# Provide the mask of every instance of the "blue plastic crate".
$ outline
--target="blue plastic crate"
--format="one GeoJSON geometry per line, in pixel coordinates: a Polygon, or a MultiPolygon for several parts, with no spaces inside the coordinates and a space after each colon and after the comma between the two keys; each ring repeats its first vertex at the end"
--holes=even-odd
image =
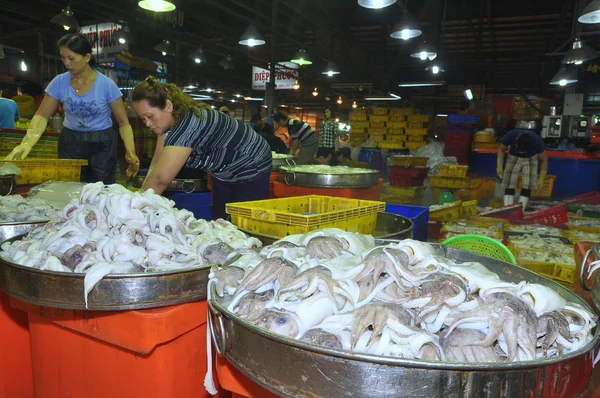
{"type": "Polygon", "coordinates": [[[197,219],[213,220],[212,209],[212,205],[213,201],[211,192],[195,193],[184,193],[180,192],[174,193],[165,192],[164,196],[174,201],[175,203],[175,207],[179,209],[185,209],[191,211],[197,219]]]}
{"type": "Polygon", "coordinates": [[[386,204],[386,212],[400,215],[409,218],[413,223],[413,239],[425,242],[427,241],[427,237],[429,217],[429,208],[427,207],[396,204],[386,204]]]}
{"type": "Polygon", "coordinates": [[[478,123],[480,119],[479,115],[457,114],[449,114],[447,120],[449,124],[463,124],[474,125],[478,123]]]}

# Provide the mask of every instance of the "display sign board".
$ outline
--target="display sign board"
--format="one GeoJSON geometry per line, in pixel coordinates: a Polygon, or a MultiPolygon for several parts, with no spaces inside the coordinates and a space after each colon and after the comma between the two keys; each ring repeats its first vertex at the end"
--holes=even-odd
{"type": "Polygon", "coordinates": [[[122,29],[121,25],[109,22],[81,27],[79,32],[87,37],[92,44],[93,54],[98,63],[114,62],[119,51],[128,49],[128,43],[122,44],[116,38],[116,33],[122,29]]]}
{"type": "MultiPolygon", "coordinates": [[[[275,69],[276,73],[275,79],[276,85],[276,89],[293,89],[293,85],[294,85],[299,76],[296,64],[289,62],[278,62],[275,69]]],[[[270,71],[259,67],[253,66],[252,71],[252,89],[257,90],[265,90],[266,86],[270,78],[270,71]]]]}

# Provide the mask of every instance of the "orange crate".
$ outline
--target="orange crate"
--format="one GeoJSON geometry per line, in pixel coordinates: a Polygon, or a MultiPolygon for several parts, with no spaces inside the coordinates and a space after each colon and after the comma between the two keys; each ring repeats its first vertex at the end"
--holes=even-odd
{"type": "Polygon", "coordinates": [[[232,398],[277,398],[278,396],[263,388],[245,375],[233,365],[231,363],[228,359],[222,356],[216,356],[216,366],[219,382],[222,388],[226,391],[232,392],[232,398]]]}
{"type": "Polygon", "coordinates": [[[32,352],[35,397],[71,397],[102,398],[119,396],[124,397],[162,398],[167,397],[211,397],[204,387],[204,376],[207,370],[206,334],[207,330],[207,301],[200,301],[162,308],[133,311],[78,311],[36,306],[10,298],[11,305],[28,313],[32,352]]]}
{"type": "Polygon", "coordinates": [[[27,313],[23,311],[11,307],[9,300],[9,296],[0,290],[0,329],[2,338],[0,340],[0,351],[2,354],[2,359],[0,362],[0,397],[30,398],[34,397],[34,388],[32,364],[30,336],[27,313]]]}
{"type": "Polygon", "coordinates": [[[383,186],[383,179],[379,179],[379,185],[367,188],[313,188],[290,185],[280,182],[273,182],[273,194],[275,198],[283,198],[310,195],[317,195],[350,198],[380,201],[380,193],[383,186]]]}

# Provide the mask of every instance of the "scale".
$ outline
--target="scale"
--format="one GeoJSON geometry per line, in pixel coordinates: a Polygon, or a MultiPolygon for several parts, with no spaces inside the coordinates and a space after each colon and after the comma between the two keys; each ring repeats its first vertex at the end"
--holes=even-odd
{"type": "Polygon", "coordinates": [[[584,139],[589,138],[589,130],[591,123],[591,117],[587,116],[570,116],[569,119],[567,135],[569,138],[584,139]]]}
{"type": "Polygon", "coordinates": [[[541,138],[561,138],[563,135],[563,127],[564,125],[562,116],[558,116],[552,115],[554,116],[544,116],[542,122],[541,138]]]}

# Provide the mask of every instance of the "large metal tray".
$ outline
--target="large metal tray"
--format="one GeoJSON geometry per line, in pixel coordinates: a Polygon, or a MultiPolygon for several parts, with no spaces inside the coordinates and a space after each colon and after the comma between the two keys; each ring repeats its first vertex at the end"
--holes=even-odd
{"type": "MultiPolygon", "coordinates": [[[[412,236],[413,224],[411,220],[405,217],[391,213],[381,212],[377,214],[376,228],[373,235],[377,240],[386,239],[394,239],[398,240],[411,238],[412,236]]],[[[282,238],[262,234],[249,230],[238,228],[247,235],[255,237],[260,240],[265,247],[282,238]]]]}
{"type": "MultiPolygon", "coordinates": [[[[203,179],[174,179],[164,191],[177,192],[193,193],[200,192],[204,192],[208,191],[207,180],[203,179]]],[[[144,176],[133,177],[132,184],[136,188],[141,188],[146,177],[144,176]]]]}
{"type": "Polygon", "coordinates": [[[88,295],[88,306],[86,307],[84,299],[84,273],[68,273],[45,271],[19,265],[0,258],[0,288],[13,297],[25,302],[37,305],[62,309],[111,311],[116,310],[129,310],[162,307],[206,299],[208,277],[211,265],[207,265],[174,271],[157,273],[119,274],[109,274],[96,285],[88,295]]]}
{"type": "Polygon", "coordinates": [[[272,159],[272,170],[274,171],[279,170],[281,166],[295,165],[294,157],[291,155],[286,155],[285,157],[275,158],[272,159]]]}
{"type": "MultiPolygon", "coordinates": [[[[386,357],[335,350],[308,344],[272,333],[246,322],[230,312],[216,300],[212,299],[209,303],[209,323],[212,329],[212,337],[219,355],[224,355],[234,366],[265,388],[282,397],[310,397],[413,398],[504,397],[508,398],[551,397],[574,398],[584,393],[589,383],[592,371],[593,349],[600,340],[600,328],[596,328],[593,340],[585,347],[575,352],[560,357],[535,361],[492,364],[486,363],[448,363],[386,357]]],[[[458,261],[480,261],[507,281],[518,282],[524,280],[550,286],[555,289],[566,299],[580,304],[592,312],[588,304],[572,292],[549,280],[520,267],[498,260],[441,245],[434,244],[440,254],[458,261]]]]}
{"type": "Polygon", "coordinates": [[[280,177],[282,181],[289,185],[317,188],[365,188],[379,185],[379,172],[376,170],[366,173],[344,174],[325,174],[301,172],[294,171],[294,166],[286,166],[280,168],[280,177]]]}
{"type": "Polygon", "coordinates": [[[22,222],[12,222],[0,223],[0,243],[17,236],[25,234],[35,227],[42,226],[49,221],[39,221],[35,222],[29,221],[24,221],[22,222]]]}

